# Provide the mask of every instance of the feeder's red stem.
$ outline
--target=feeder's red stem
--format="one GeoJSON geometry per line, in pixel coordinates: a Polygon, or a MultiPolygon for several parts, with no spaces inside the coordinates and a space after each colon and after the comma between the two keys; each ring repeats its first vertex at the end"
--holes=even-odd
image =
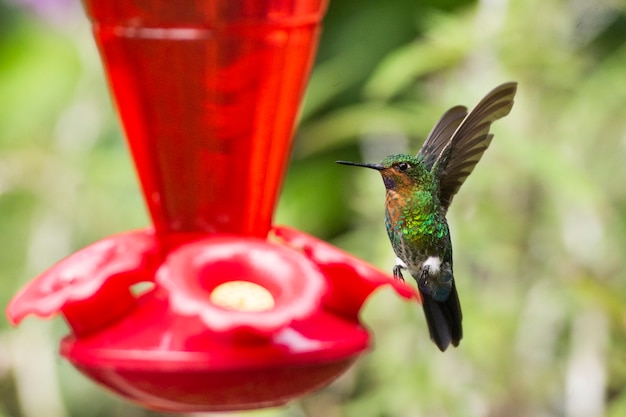
{"type": "Polygon", "coordinates": [[[93,21],[94,33],[102,56],[143,188],[145,198],[158,233],[183,232],[233,233],[263,237],[267,235],[289,156],[294,122],[316,48],[321,17],[325,10],[325,1],[289,2],[269,0],[227,2],[197,0],[183,2],[169,1],[135,2],[113,7],[108,1],[87,1],[86,6],[93,21]]]}

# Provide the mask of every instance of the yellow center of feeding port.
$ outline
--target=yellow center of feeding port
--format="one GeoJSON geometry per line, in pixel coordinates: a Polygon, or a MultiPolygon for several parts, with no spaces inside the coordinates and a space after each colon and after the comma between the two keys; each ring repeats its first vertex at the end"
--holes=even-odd
{"type": "Polygon", "coordinates": [[[240,311],[251,312],[265,311],[273,308],[275,304],[272,294],[265,288],[257,284],[246,281],[231,281],[219,285],[210,293],[210,302],[223,308],[240,311]]]}

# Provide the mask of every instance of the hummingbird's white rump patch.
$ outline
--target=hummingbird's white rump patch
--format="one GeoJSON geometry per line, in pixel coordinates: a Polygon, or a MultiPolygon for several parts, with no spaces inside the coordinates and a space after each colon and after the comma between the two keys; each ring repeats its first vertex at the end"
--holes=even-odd
{"type": "Polygon", "coordinates": [[[436,256],[430,256],[424,261],[423,266],[423,267],[427,267],[429,268],[429,272],[434,273],[438,273],[440,269],[441,263],[442,263],[440,258],[436,256]]]}

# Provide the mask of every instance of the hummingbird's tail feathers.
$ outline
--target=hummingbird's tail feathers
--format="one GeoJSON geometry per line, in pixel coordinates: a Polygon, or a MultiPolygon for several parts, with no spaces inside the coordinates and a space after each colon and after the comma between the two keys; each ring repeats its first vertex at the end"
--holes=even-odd
{"type": "Polygon", "coordinates": [[[462,338],[462,314],[458,297],[455,285],[453,284],[451,292],[447,300],[442,302],[437,301],[429,295],[420,290],[422,297],[422,302],[431,339],[443,353],[451,343],[456,348],[462,338]]]}
{"type": "Polygon", "coordinates": [[[452,338],[452,343],[454,347],[458,347],[459,343],[463,336],[462,321],[462,313],[459,299],[455,283],[453,282],[451,291],[450,295],[448,299],[445,303],[446,304],[446,308],[450,315],[450,319],[452,338]]]}

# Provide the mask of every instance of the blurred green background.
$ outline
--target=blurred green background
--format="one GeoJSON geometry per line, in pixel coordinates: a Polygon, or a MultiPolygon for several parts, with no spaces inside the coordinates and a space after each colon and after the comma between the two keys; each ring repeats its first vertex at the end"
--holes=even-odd
{"type": "MultiPolygon", "coordinates": [[[[494,126],[495,141],[453,202],[449,215],[455,253],[455,273],[464,313],[465,337],[459,347],[443,354],[430,342],[420,306],[400,302],[388,289],[370,299],[362,316],[375,335],[376,347],[330,387],[288,407],[239,414],[258,417],[527,416],[626,416],[626,93],[626,8],[622,2],[571,0],[411,1],[331,0],[316,65],[309,86],[289,172],[276,219],[330,241],[388,271],[395,260],[383,228],[384,186],[376,173],[334,165],[336,159],[376,161],[390,152],[416,151],[441,112],[455,104],[473,105],[488,91],[503,81],[518,80],[520,89],[512,113],[494,126]]],[[[0,294],[2,307],[23,284],[61,258],[102,237],[149,223],[132,166],[112,107],[88,24],[77,0],[0,0],[0,294]]],[[[0,320],[0,417],[158,416],[103,392],[57,356],[57,342],[66,331],[62,321],[27,320],[17,330],[0,320]]]]}

